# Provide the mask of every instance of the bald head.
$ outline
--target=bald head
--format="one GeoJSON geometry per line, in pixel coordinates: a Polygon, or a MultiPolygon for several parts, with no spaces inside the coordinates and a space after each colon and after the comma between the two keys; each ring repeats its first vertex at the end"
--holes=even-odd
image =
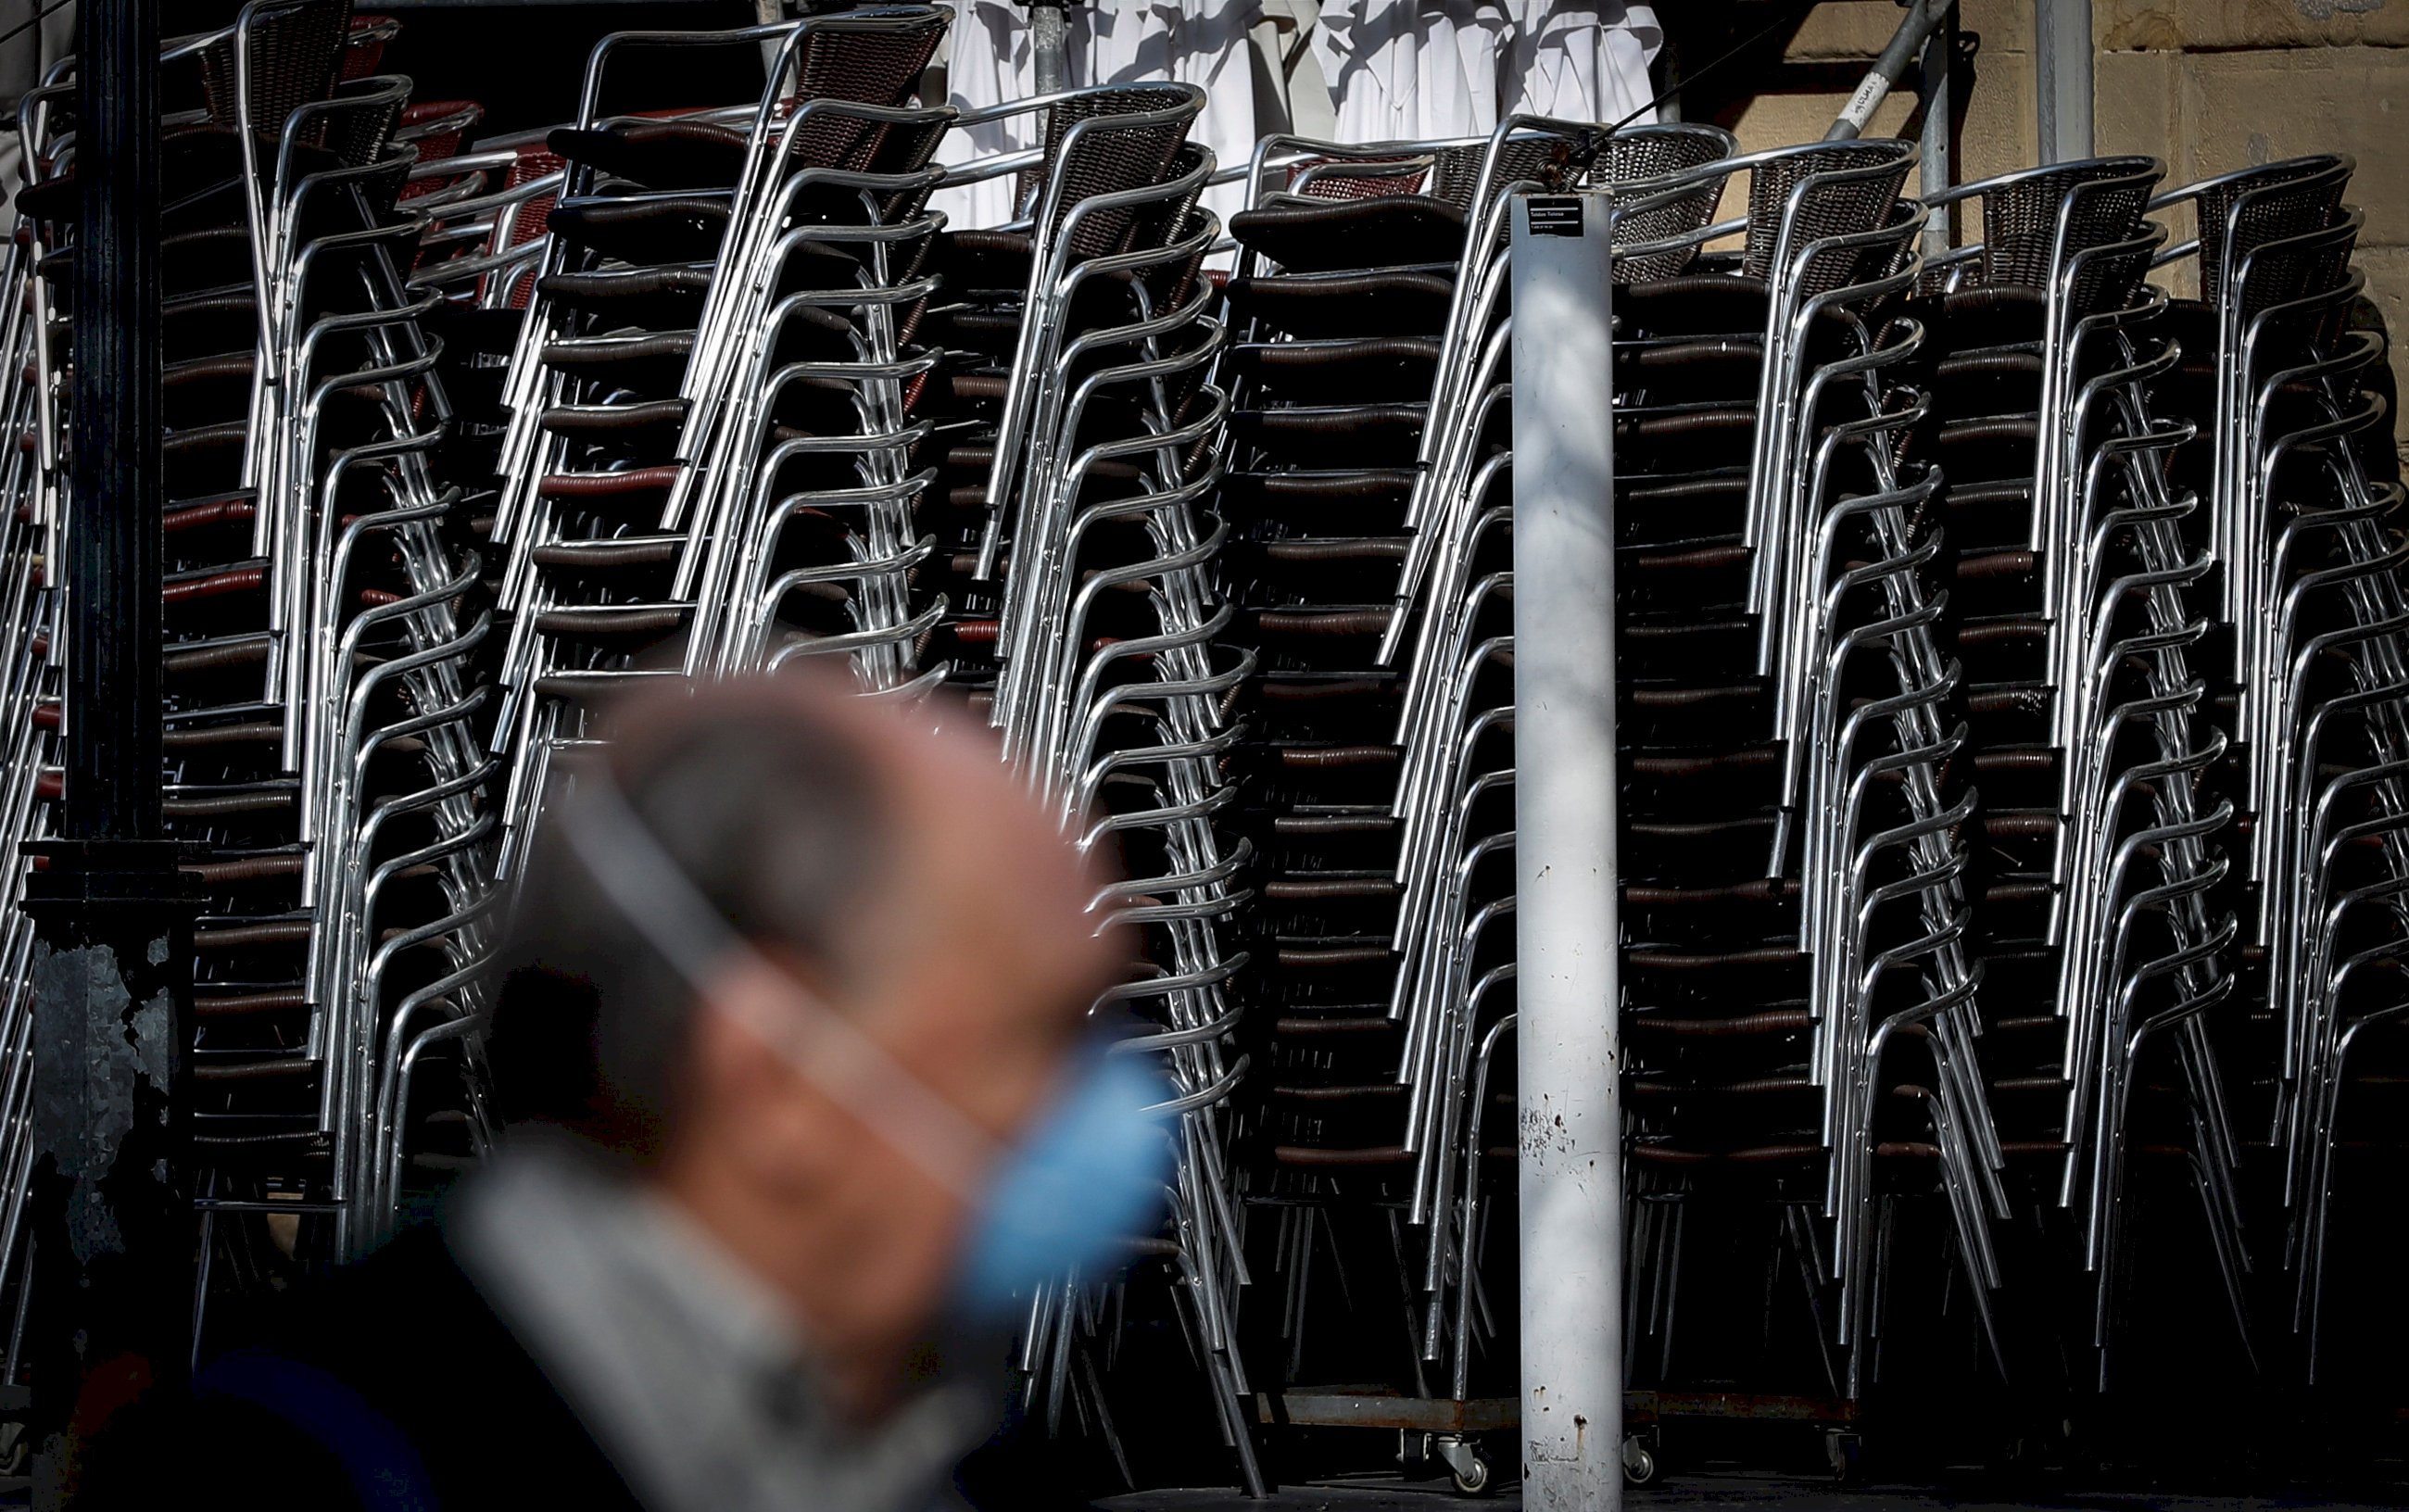
{"type": "MultiPolygon", "coordinates": [[[[896,1014],[923,1003],[1017,1024],[1018,1031],[1057,1041],[1077,1023],[1065,1008],[1093,998],[1126,952],[1096,937],[1083,910],[1098,881],[1000,758],[992,735],[952,706],[897,707],[857,698],[836,679],[791,677],[656,687],[618,704],[604,721],[610,775],[662,851],[717,914],[831,1004],[855,1015],[896,1014]]],[[[621,915],[623,910],[548,831],[539,842],[513,930],[513,978],[496,1033],[506,1098],[532,1115],[575,1124],[605,1144],[642,1157],[655,1151],[676,1102],[693,1032],[693,990],[621,915]],[[590,1058],[561,1053],[582,1040],[590,1058]]],[[[555,801],[561,820],[574,820],[580,800],[573,781],[555,801]]]]}

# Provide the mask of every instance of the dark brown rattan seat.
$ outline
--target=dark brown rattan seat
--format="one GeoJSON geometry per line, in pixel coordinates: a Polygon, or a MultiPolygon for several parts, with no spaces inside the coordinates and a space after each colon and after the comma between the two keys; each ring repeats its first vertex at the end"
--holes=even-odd
{"type": "Polygon", "coordinates": [[[1430,337],[1444,329],[1453,280],[1435,272],[1398,269],[1302,275],[1270,275],[1233,280],[1226,289],[1232,310],[1238,318],[1261,321],[1268,326],[1302,338],[1331,338],[1377,332],[1430,337]]]}
{"type": "Polygon", "coordinates": [[[583,199],[560,204],[552,210],[549,228],[566,243],[636,265],[682,264],[709,260],[716,254],[727,228],[729,209],[727,200],[696,194],[657,198],[583,199]]]}
{"type": "Polygon", "coordinates": [[[1278,204],[1238,212],[1231,218],[1230,231],[1241,243],[1294,273],[1323,273],[1454,263],[1462,251],[1467,222],[1463,209],[1422,195],[1392,195],[1359,200],[1278,204]]]}

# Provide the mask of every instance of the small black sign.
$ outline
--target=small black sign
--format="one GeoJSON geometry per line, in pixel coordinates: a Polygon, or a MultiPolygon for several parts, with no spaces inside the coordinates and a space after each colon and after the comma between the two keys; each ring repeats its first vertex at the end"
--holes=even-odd
{"type": "Polygon", "coordinates": [[[1534,195],[1528,199],[1528,224],[1531,235],[1580,237],[1583,231],[1583,201],[1579,195],[1534,195]]]}

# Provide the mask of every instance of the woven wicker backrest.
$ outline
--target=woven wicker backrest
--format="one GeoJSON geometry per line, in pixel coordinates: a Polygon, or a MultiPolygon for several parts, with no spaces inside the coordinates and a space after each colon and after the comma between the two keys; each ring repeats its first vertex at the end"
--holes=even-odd
{"type": "Polygon", "coordinates": [[[1808,188],[1789,226],[1792,248],[1831,237],[1868,231],[1883,224],[1905,180],[1913,154],[1905,143],[1884,141],[1850,141],[1810,144],[1788,151],[1754,166],[1751,174],[1749,225],[1742,268],[1753,277],[1770,278],[1780,248],[1791,194],[1804,182],[1808,188]],[[1860,178],[1833,178],[1858,168],[1887,170],[1860,178]]]}
{"type": "MultiPolygon", "coordinates": [[[[1590,169],[1589,182],[1609,188],[1623,188],[1699,166],[1728,155],[1733,142],[1727,135],[1709,126],[1665,125],[1625,129],[1609,138],[1590,169]]],[[[1709,225],[1724,187],[1724,180],[1715,177],[1700,184],[1694,192],[1623,216],[1616,223],[1615,238],[1619,245],[1633,245],[1681,237],[1709,225]]],[[[1695,246],[1616,261],[1614,276],[1618,284],[1666,278],[1680,273],[1697,255],[1695,246]]]]}
{"type": "MultiPolygon", "coordinates": [[[[800,100],[826,99],[888,107],[908,105],[946,29],[945,17],[941,13],[926,17],[899,18],[872,26],[868,22],[807,32],[796,58],[800,100]]],[[[872,172],[886,151],[891,125],[837,114],[816,115],[798,132],[795,152],[801,165],[872,172]]]]}
{"type": "Polygon", "coordinates": [[[1396,165],[1416,163],[1414,159],[1349,161],[1322,160],[1298,166],[1299,174],[1311,169],[1311,176],[1295,185],[1295,192],[1305,197],[1339,201],[1353,201],[1421,194],[1430,176],[1430,165],[1423,163],[1408,171],[1395,171],[1396,165]],[[1386,166],[1391,171],[1376,171],[1386,166]]]}
{"type": "Polygon", "coordinates": [[[386,45],[400,33],[400,23],[390,16],[362,15],[352,20],[339,65],[339,81],[345,82],[372,76],[379,71],[386,45]]]}
{"type": "Polygon", "coordinates": [[[249,50],[249,128],[274,137],[296,108],[330,96],[351,27],[351,0],[309,0],[302,5],[245,7],[251,22],[200,53],[205,95],[212,118],[221,124],[235,125],[238,110],[235,49],[238,36],[247,33],[249,50]]]}
{"type": "MultiPolygon", "coordinates": [[[[1048,109],[1046,140],[1048,173],[1061,181],[1056,211],[1056,228],[1077,204],[1089,198],[1161,182],[1175,161],[1202,102],[1185,89],[1142,85],[1076,95],[1048,109]],[[1112,118],[1176,110],[1173,120],[1119,125],[1112,118]],[[1095,122],[1067,148],[1071,127],[1083,122],[1095,122]]],[[[1074,254],[1093,255],[1119,250],[1129,245],[1137,224],[1132,210],[1118,209],[1084,219],[1075,236],[1074,254]]]]}
{"type": "Polygon", "coordinates": [[[2125,241],[2135,234],[2155,182],[2156,163],[2145,157],[2116,157],[2047,166],[2018,175],[1983,194],[1984,282],[1994,286],[2046,288],[2063,265],[2062,259],[2084,249],[2125,241]]]}
{"type": "MultiPolygon", "coordinates": [[[[2244,265],[2236,263],[2235,275],[2243,320],[2246,323],[2271,308],[2336,290],[2349,278],[2353,252],[2364,218],[2345,209],[2336,223],[2322,230],[2258,245],[2244,265]]],[[[2313,344],[2330,342],[2349,315],[2347,302],[2336,302],[2318,310],[2315,326],[2301,332],[2313,344]]]]}
{"type": "MultiPolygon", "coordinates": [[[[2225,282],[2258,247],[2328,228],[2336,221],[2351,171],[2349,161],[2337,155],[2317,155],[2272,164],[2253,171],[2233,175],[2203,191],[2197,204],[2201,299],[2214,306],[2226,296],[2225,282]]],[[[2272,277],[2254,278],[2242,313],[2244,319],[2267,306],[2315,291],[2307,287],[2284,288],[2272,277]]]]}
{"type": "Polygon", "coordinates": [[[321,108],[312,137],[347,166],[361,166],[384,155],[393,142],[405,102],[400,93],[381,91],[377,95],[357,100],[339,101],[321,108]]]}

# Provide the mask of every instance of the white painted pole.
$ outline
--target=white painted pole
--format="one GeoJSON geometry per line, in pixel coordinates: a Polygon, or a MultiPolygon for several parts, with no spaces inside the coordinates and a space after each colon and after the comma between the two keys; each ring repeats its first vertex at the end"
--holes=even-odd
{"type": "Polygon", "coordinates": [[[2094,36],[2091,0],[2035,0],[2036,76],[2040,160],[2042,165],[2089,158],[2094,152],[2094,36]]]}
{"type": "Polygon", "coordinates": [[[1616,1019],[1618,994],[1609,235],[1607,194],[1522,195],[1512,209],[1514,574],[1521,1352],[1523,1505],[1527,1512],[1619,1512],[1622,1490],[1622,1182],[1616,1019]]]}

